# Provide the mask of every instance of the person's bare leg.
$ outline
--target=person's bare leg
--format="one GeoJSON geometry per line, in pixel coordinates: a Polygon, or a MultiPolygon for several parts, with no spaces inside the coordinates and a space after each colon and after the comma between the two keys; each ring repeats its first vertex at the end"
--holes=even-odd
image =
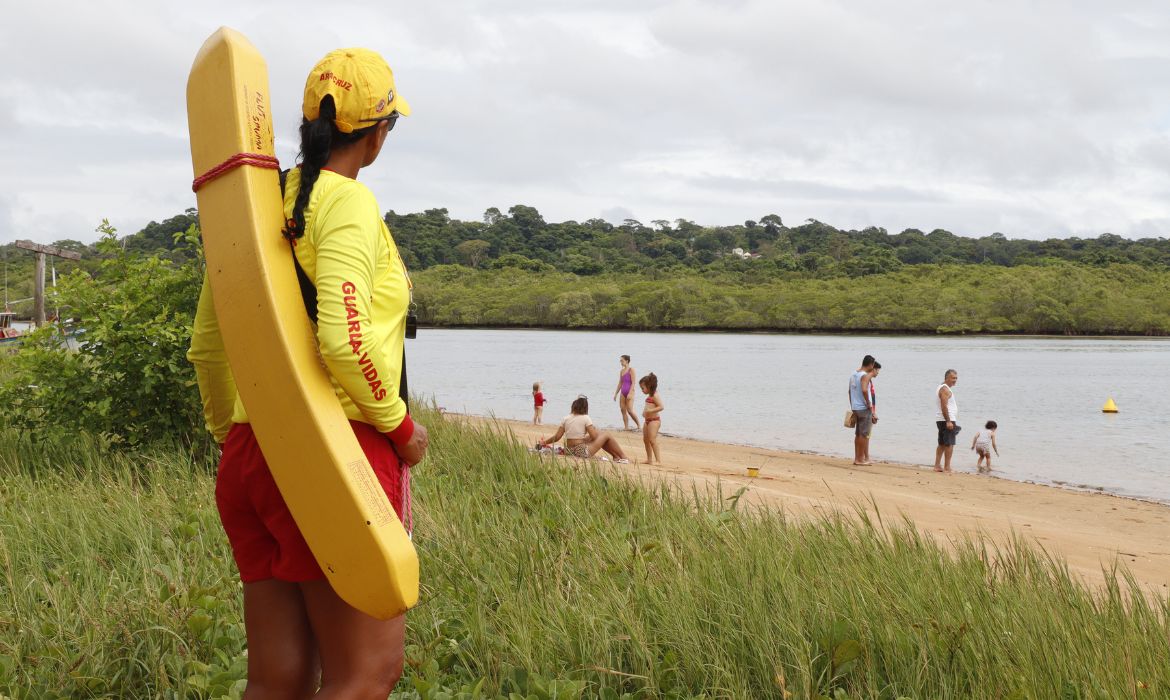
{"type": "Polygon", "coordinates": [[[653,452],[653,463],[660,466],[662,463],[657,440],[657,436],[661,425],[660,421],[655,421],[646,424],[650,439],[649,446],[653,452]]]}
{"type": "Polygon", "coordinates": [[[936,447],[936,452],[934,464],[934,471],[939,472],[943,472],[942,465],[942,458],[944,450],[944,445],[940,445],[936,447]]]}
{"type": "Polygon", "coordinates": [[[945,466],[944,471],[948,473],[952,472],[951,465],[953,450],[953,445],[949,445],[944,448],[945,466]]]}
{"type": "Polygon", "coordinates": [[[624,452],[615,438],[607,433],[602,432],[589,445],[589,455],[592,456],[603,449],[616,459],[626,459],[624,452]]]}
{"type": "Polygon", "coordinates": [[[853,463],[855,465],[861,465],[863,461],[863,442],[864,438],[855,433],[855,455],[853,463]]]}
{"type": "Polygon", "coordinates": [[[634,405],[634,393],[632,389],[629,396],[624,398],[626,402],[626,409],[629,414],[630,418],[634,423],[635,429],[641,429],[642,425],[639,421],[634,405]]]}
{"type": "Polygon", "coordinates": [[[653,464],[654,460],[652,449],[652,439],[650,433],[652,422],[646,422],[643,426],[643,439],[646,452],[646,464],[653,464]]]}
{"type": "Polygon", "coordinates": [[[378,620],[352,607],[337,596],[326,579],[300,583],[311,625],[318,643],[321,666],[321,689],[315,697],[321,700],[339,699],[354,700],[385,700],[402,675],[405,632],[405,615],[388,620],[378,620]]]}
{"type": "Polygon", "coordinates": [[[615,437],[606,435],[607,440],[602,446],[614,459],[627,459],[622,448],[615,437]]]}
{"type": "Polygon", "coordinates": [[[985,468],[987,472],[991,472],[992,468],[991,463],[991,453],[988,453],[985,457],[985,468]]]}
{"type": "Polygon", "coordinates": [[[316,643],[298,584],[272,579],[244,584],[244,615],[248,652],[248,675],[246,688],[243,696],[245,700],[309,698],[316,692],[319,678],[318,653],[316,643]]]}

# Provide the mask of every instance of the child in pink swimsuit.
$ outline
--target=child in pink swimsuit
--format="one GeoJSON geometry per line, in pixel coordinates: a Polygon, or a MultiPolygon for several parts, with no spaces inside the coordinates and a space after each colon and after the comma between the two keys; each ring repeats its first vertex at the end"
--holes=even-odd
{"type": "Polygon", "coordinates": [[[647,464],[661,464],[661,460],[657,442],[657,438],[661,423],[660,414],[665,407],[658,389],[657,376],[652,372],[641,378],[638,385],[647,396],[643,413],[644,420],[643,425],[644,443],[647,454],[647,464]]]}

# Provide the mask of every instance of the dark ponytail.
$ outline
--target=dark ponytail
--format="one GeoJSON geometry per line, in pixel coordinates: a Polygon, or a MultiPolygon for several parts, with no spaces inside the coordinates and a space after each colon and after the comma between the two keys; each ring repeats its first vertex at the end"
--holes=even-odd
{"type": "Polygon", "coordinates": [[[645,388],[649,396],[654,396],[656,393],[658,385],[658,380],[655,374],[652,372],[642,377],[639,383],[643,388],[645,388]]]}
{"type": "Polygon", "coordinates": [[[301,146],[298,158],[300,165],[300,180],[291,218],[287,219],[283,234],[285,238],[292,241],[305,235],[306,226],[304,213],[316,181],[327,162],[334,148],[346,146],[362,139],[374,126],[348,133],[341,132],[335,125],[336,109],[332,96],[327,95],[321,100],[319,116],[316,120],[303,119],[300,128],[301,146]]]}

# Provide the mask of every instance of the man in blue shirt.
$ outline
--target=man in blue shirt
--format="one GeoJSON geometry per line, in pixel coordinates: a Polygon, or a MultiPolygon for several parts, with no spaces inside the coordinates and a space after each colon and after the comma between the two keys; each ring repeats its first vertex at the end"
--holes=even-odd
{"type": "Polygon", "coordinates": [[[871,400],[869,388],[871,377],[870,373],[875,363],[875,358],[867,354],[863,359],[860,367],[850,376],[848,393],[851,409],[856,420],[854,445],[855,449],[854,465],[868,465],[868,441],[873,423],[877,421],[874,405],[871,400]]]}

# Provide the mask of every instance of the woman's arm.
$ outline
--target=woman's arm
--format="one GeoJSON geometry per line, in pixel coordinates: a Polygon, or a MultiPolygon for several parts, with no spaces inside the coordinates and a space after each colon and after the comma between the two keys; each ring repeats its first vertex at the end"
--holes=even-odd
{"type": "Polygon", "coordinates": [[[318,338],[321,355],[330,373],[365,419],[393,442],[400,457],[412,464],[420,460],[426,449],[427,435],[424,427],[417,430],[398,391],[403,355],[402,325],[407,313],[408,295],[404,269],[394,270],[402,276],[399,299],[391,299],[385,316],[373,317],[373,290],[376,271],[388,253],[391,265],[400,266],[396,250],[383,247],[384,226],[374,197],[365,187],[355,182],[336,194],[315,214],[316,222],[308,237],[311,245],[297,254],[309,256],[301,262],[314,278],[318,300],[318,338]],[[385,335],[374,329],[389,324],[394,331],[385,335]]]}
{"type": "Polygon", "coordinates": [[[554,443],[560,439],[564,434],[564,428],[563,424],[559,426],[555,434],[551,437],[547,439],[542,439],[539,444],[543,446],[548,446],[554,443]]]}
{"type": "Polygon", "coordinates": [[[214,309],[210,286],[205,273],[198,303],[187,359],[194,365],[199,390],[202,401],[205,424],[217,443],[223,444],[231,427],[233,412],[237,397],[237,389],[228,362],[214,309]]]}

